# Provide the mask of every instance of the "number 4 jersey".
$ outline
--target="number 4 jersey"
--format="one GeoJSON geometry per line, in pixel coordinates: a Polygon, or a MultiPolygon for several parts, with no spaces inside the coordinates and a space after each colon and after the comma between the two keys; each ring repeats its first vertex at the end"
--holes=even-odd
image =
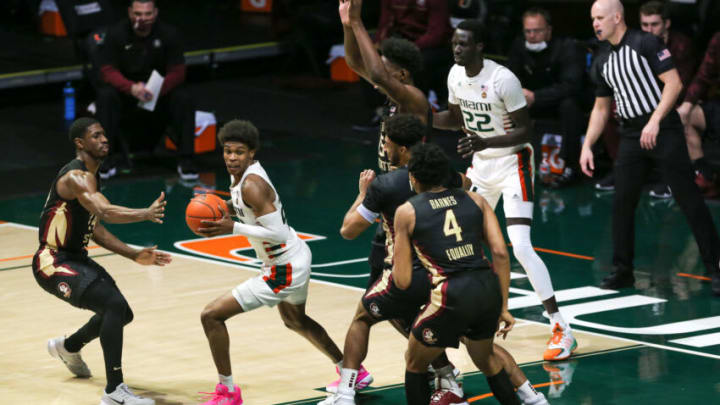
{"type": "MultiPolygon", "coordinates": [[[[449,103],[458,105],[463,115],[463,124],[465,128],[484,138],[504,135],[515,126],[508,114],[526,106],[526,102],[519,79],[508,69],[489,59],[485,59],[483,68],[476,76],[468,77],[464,67],[456,64],[451,69],[448,76],[449,103]]],[[[523,149],[524,145],[517,145],[512,147],[500,148],[489,148],[474,154],[473,161],[478,158],[488,158],[506,156],[523,149]]]]}

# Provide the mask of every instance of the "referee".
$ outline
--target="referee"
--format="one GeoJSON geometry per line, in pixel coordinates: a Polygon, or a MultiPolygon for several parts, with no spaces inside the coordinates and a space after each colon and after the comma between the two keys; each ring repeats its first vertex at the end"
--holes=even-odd
{"type": "Polygon", "coordinates": [[[616,185],[613,206],[613,272],[603,280],[602,287],[613,289],[633,286],[634,230],[635,212],[647,172],[655,165],[659,167],[664,181],[669,185],[691,228],[707,271],[712,277],[712,292],[720,296],[720,239],[707,206],[693,180],[694,176],[683,134],[682,124],[674,106],[682,85],[670,53],[659,38],[638,30],[629,30],[625,24],[623,7],[619,0],[596,0],[591,10],[594,31],[598,40],[610,42],[596,57],[592,71],[597,86],[596,96],[580,158],[581,168],[586,175],[592,176],[594,168],[592,146],[599,137],[610,114],[611,96],[614,97],[621,123],[621,139],[614,170],[616,185]]]}

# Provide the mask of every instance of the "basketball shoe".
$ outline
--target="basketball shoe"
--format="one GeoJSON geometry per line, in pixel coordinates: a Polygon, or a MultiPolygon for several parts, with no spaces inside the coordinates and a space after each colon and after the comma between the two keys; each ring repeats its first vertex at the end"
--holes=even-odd
{"type": "Polygon", "coordinates": [[[560,325],[556,323],[553,329],[553,336],[549,339],[547,348],[543,355],[544,360],[549,361],[555,361],[564,360],[570,357],[572,353],[577,347],[577,341],[569,330],[565,331],[560,325]]]}
{"type": "Polygon", "coordinates": [[[155,401],[152,399],[139,396],[133,393],[125,383],[120,383],[112,393],[104,393],[100,405],[155,405],[155,401]]]}
{"type": "MultiPolygon", "coordinates": [[[[356,382],[355,386],[355,390],[361,390],[369,386],[374,380],[372,376],[364,367],[363,365],[360,365],[356,382]]],[[[340,382],[341,382],[341,378],[339,378],[326,386],[326,391],[330,393],[337,393],[337,389],[340,382]]],[[[340,370],[336,365],[336,371],[339,376],[340,374],[340,370]]]]}
{"type": "Polygon", "coordinates": [[[356,405],[353,395],[348,395],[337,393],[335,393],[328,396],[323,401],[319,401],[317,405],[356,405]]]}
{"type": "Polygon", "coordinates": [[[65,337],[59,337],[48,340],[47,349],[50,355],[55,358],[60,359],[75,376],[82,378],[87,378],[91,376],[91,373],[88,367],[81,357],[80,352],[74,353],[68,352],[64,347],[65,337]]]}
{"type": "Polygon", "coordinates": [[[234,387],[234,392],[230,392],[226,386],[220,383],[217,383],[214,393],[200,393],[209,395],[203,399],[208,401],[201,404],[202,405],[242,405],[243,403],[241,393],[241,389],[236,384],[234,387]]]}

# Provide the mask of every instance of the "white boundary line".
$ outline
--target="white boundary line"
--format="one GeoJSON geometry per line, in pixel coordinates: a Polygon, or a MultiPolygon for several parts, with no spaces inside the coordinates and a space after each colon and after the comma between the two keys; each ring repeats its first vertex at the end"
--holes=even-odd
{"type": "MultiPolygon", "coordinates": [[[[574,328],[572,329],[597,336],[643,345],[650,347],[672,351],[720,360],[720,355],[717,355],[680,348],[658,344],[616,336],[604,334],[583,329],[574,328]]],[[[179,253],[160,250],[167,253],[181,257],[200,261],[213,264],[217,264],[228,267],[238,268],[259,272],[259,269],[232,263],[222,261],[215,259],[210,259],[179,253]]],[[[365,289],[357,287],[343,285],[328,281],[311,279],[310,281],[315,283],[324,284],[356,291],[364,291],[365,289]]],[[[13,226],[24,229],[35,230],[39,228],[10,222],[6,222],[0,226],[13,226]]],[[[516,318],[529,323],[534,323],[540,325],[549,326],[549,324],[532,320],[521,318],[516,318]]]]}

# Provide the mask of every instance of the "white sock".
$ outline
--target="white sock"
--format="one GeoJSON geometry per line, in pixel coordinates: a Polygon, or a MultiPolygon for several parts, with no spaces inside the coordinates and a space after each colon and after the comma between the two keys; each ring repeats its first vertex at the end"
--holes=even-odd
{"type": "Polygon", "coordinates": [[[355,396],[355,385],[357,382],[358,370],[354,369],[342,368],[340,374],[341,380],[338,386],[338,393],[345,395],[355,396]]]}
{"type": "Polygon", "coordinates": [[[557,322],[564,331],[568,331],[570,330],[570,326],[566,323],[560,312],[559,311],[548,315],[550,316],[551,324],[551,330],[557,322]]]}
{"type": "Polygon", "coordinates": [[[341,370],[343,367],[343,360],[341,360],[335,364],[338,370],[341,370]]]}
{"type": "Polygon", "coordinates": [[[234,392],[234,385],[232,375],[228,376],[225,376],[221,374],[218,374],[221,385],[222,384],[228,388],[229,392],[234,392]]]}
{"type": "Polygon", "coordinates": [[[537,392],[527,379],[517,390],[517,394],[519,398],[520,398],[522,402],[526,402],[538,396],[537,392]]]}

